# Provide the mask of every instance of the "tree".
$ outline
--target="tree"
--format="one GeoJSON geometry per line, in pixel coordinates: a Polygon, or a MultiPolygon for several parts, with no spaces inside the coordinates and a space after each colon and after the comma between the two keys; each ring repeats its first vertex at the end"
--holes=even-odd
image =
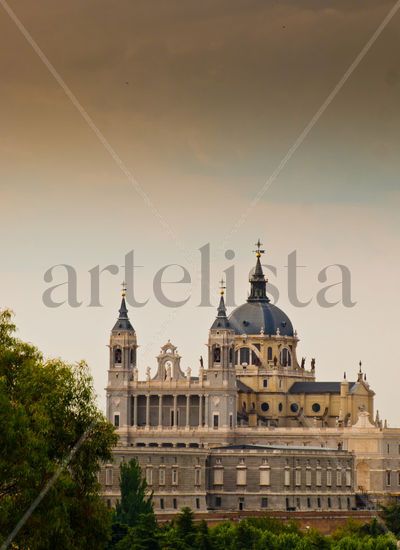
{"type": "Polygon", "coordinates": [[[115,521],[120,523],[129,527],[134,527],[139,523],[139,518],[142,514],[147,515],[154,515],[152,499],[152,492],[149,491],[146,481],[142,475],[138,460],[132,459],[127,463],[121,463],[120,468],[120,481],[121,501],[117,503],[115,515],[115,521]]]}
{"type": "Polygon", "coordinates": [[[69,365],[59,359],[46,361],[37,348],[16,338],[12,314],[6,310],[0,312],[0,541],[5,541],[35,500],[42,495],[14,539],[14,547],[45,550],[50,548],[77,549],[92,549],[103,548],[109,533],[110,515],[100,496],[97,476],[101,461],[111,460],[111,449],[117,440],[114,430],[97,408],[91,376],[86,364],[69,365]]]}
{"type": "Polygon", "coordinates": [[[394,502],[382,507],[382,517],[387,528],[398,538],[400,537],[400,503],[394,502]]]}

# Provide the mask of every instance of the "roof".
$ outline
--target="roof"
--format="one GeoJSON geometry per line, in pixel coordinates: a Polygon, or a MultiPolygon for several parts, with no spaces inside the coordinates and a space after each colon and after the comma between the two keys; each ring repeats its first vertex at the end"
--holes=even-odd
{"type": "MultiPolygon", "coordinates": [[[[301,394],[306,393],[310,394],[327,393],[340,393],[341,382],[320,382],[306,381],[304,382],[295,382],[289,390],[289,394],[301,394]]],[[[349,389],[352,389],[356,382],[349,382],[349,389]]]]}
{"type": "Polygon", "coordinates": [[[252,393],[255,391],[238,379],[237,380],[237,389],[239,392],[246,393],[252,393]]]}
{"type": "Polygon", "coordinates": [[[121,305],[119,311],[119,316],[117,321],[112,330],[113,331],[134,331],[134,329],[130,321],[128,316],[128,312],[126,304],[125,297],[123,296],[121,303],[121,305]]]}
{"type": "Polygon", "coordinates": [[[292,324],[289,318],[283,311],[273,304],[266,302],[248,302],[236,308],[229,317],[229,323],[236,334],[246,334],[253,335],[263,333],[270,335],[275,335],[278,328],[281,335],[289,336],[293,336],[294,332],[292,324]]]}

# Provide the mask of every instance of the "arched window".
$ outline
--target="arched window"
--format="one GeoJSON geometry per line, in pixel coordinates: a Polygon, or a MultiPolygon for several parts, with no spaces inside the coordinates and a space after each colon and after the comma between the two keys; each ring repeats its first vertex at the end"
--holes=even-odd
{"type": "Polygon", "coordinates": [[[219,346],[215,346],[213,352],[213,361],[217,363],[219,363],[221,360],[221,350],[219,346]]]}
{"type": "Polygon", "coordinates": [[[281,365],[285,367],[289,366],[290,368],[291,364],[291,355],[290,351],[286,348],[283,348],[280,354],[280,361],[281,365]]]}
{"type": "Polygon", "coordinates": [[[256,366],[260,366],[261,364],[261,362],[259,358],[255,352],[255,351],[252,350],[251,355],[251,364],[256,366]]]}
{"type": "Polygon", "coordinates": [[[267,357],[268,361],[272,361],[273,355],[272,347],[268,347],[267,353],[267,357]]]}
{"type": "Polygon", "coordinates": [[[245,364],[249,364],[250,360],[250,352],[249,348],[245,348],[245,347],[240,349],[240,364],[247,363],[245,364]]]}
{"type": "Polygon", "coordinates": [[[117,348],[114,352],[114,360],[116,364],[121,364],[122,360],[122,353],[121,349],[117,348]]]}

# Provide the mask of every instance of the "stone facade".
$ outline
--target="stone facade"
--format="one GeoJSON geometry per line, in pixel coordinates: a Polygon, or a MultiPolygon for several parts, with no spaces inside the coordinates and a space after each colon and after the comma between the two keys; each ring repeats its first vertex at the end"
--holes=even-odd
{"type": "Polygon", "coordinates": [[[285,509],[338,509],[355,507],[354,492],[360,493],[365,506],[391,495],[400,495],[400,429],[388,429],[374,412],[373,403],[374,395],[360,364],[356,380],[350,382],[345,375],[339,382],[316,382],[316,366],[314,358],[309,366],[297,358],[298,335],[286,314],[269,302],[258,248],[256,267],[250,280],[251,288],[247,302],[227,316],[222,290],[217,316],[210,329],[207,346],[207,366],[200,357],[198,376],[194,376],[190,368],[183,369],[177,348],[169,341],[161,348],[154,371],[148,366],[144,380],[140,380],[137,362],[137,335],[129,319],[124,295],[117,321],[111,332],[107,401],[107,417],[116,427],[119,436],[114,465],[105,465],[101,477],[105,498],[113,505],[118,498],[118,468],[121,461],[134,457],[138,459],[154,493],[156,509],[160,512],[177,510],[186,505],[194,510],[285,509]],[[269,472],[270,486],[260,484],[260,477],[263,470],[269,472]],[[214,473],[223,470],[223,482],[216,485],[214,473]],[[336,485],[336,475],[339,468],[345,481],[336,485]],[[328,471],[332,472],[333,479],[327,479],[328,471]]]}

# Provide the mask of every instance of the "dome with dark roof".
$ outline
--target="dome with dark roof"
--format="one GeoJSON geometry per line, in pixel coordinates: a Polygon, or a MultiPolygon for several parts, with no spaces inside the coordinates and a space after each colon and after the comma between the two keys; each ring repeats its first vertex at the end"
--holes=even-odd
{"type": "Polygon", "coordinates": [[[270,303],[270,300],[266,293],[266,285],[267,281],[263,273],[260,258],[264,251],[260,249],[261,245],[259,240],[256,245],[257,246],[256,255],[257,259],[255,268],[250,278],[250,294],[246,303],[236,308],[231,314],[228,319],[230,327],[237,334],[241,334],[256,335],[262,333],[269,335],[276,335],[278,328],[280,334],[284,336],[294,336],[294,332],[292,324],[290,320],[284,312],[276,306],[270,303]]]}
{"type": "Polygon", "coordinates": [[[236,308],[229,317],[229,321],[230,327],[234,330],[236,334],[242,334],[255,335],[264,332],[265,334],[272,335],[276,334],[278,328],[281,335],[290,336],[294,336],[294,332],[292,324],[287,315],[280,309],[276,306],[268,302],[264,302],[250,301],[236,308]]]}

